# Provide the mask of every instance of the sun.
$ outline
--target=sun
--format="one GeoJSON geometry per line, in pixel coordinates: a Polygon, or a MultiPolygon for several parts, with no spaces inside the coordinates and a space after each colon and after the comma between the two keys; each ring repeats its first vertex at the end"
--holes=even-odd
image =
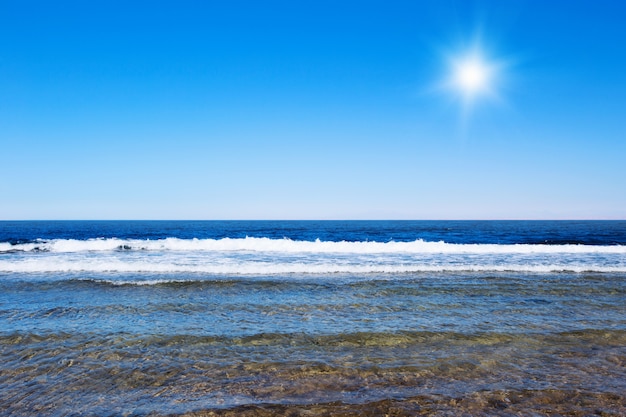
{"type": "Polygon", "coordinates": [[[473,41],[466,43],[463,47],[452,50],[442,51],[445,67],[439,87],[445,94],[459,105],[463,120],[468,121],[478,108],[483,108],[487,104],[504,104],[500,91],[503,86],[504,72],[508,71],[509,61],[498,57],[489,52],[477,36],[473,41]]]}
{"type": "Polygon", "coordinates": [[[474,94],[479,92],[487,87],[489,83],[490,71],[487,65],[481,60],[475,57],[472,57],[458,62],[455,68],[454,77],[455,82],[458,88],[465,93],[470,94],[474,94]]]}
{"type": "Polygon", "coordinates": [[[451,64],[451,78],[450,83],[452,88],[458,92],[462,96],[464,100],[473,100],[479,96],[483,95],[487,95],[493,90],[493,86],[495,75],[495,66],[487,61],[482,55],[477,52],[472,52],[452,59],[451,64]]]}
{"type": "Polygon", "coordinates": [[[438,51],[439,65],[433,68],[439,73],[436,83],[432,87],[432,91],[444,98],[446,103],[458,108],[461,121],[464,127],[476,116],[490,112],[497,108],[508,108],[509,104],[506,95],[511,89],[514,70],[519,58],[511,55],[502,55],[502,50],[490,42],[486,42],[481,32],[458,41],[454,45],[442,47],[438,51]]]}

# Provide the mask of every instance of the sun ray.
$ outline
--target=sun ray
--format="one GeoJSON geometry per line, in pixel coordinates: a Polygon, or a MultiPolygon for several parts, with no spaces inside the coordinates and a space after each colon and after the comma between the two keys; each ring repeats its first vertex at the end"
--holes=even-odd
{"type": "Polygon", "coordinates": [[[464,119],[468,118],[479,103],[487,101],[500,101],[498,91],[503,66],[502,62],[494,59],[485,52],[480,41],[476,40],[464,50],[446,54],[447,72],[443,87],[451,97],[455,98],[461,107],[461,112],[464,119]]]}

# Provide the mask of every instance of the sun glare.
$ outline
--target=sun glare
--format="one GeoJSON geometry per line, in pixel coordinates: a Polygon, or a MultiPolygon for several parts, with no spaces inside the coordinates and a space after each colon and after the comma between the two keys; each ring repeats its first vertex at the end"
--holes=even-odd
{"type": "Polygon", "coordinates": [[[478,92],[487,87],[489,82],[489,69],[484,62],[475,57],[471,57],[460,62],[456,65],[454,78],[458,88],[462,91],[468,94],[473,94],[478,92]]]}
{"type": "Polygon", "coordinates": [[[440,72],[440,77],[432,89],[445,98],[446,103],[458,108],[461,122],[464,127],[476,116],[496,107],[507,107],[508,103],[504,94],[511,86],[511,71],[514,65],[513,57],[501,55],[490,42],[486,42],[480,32],[463,40],[458,40],[455,46],[447,46],[439,50],[441,61],[437,68],[440,72]]]}
{"type": "Polygon", "coordinates": [[[446,64],[445,75],[440,86],[444,92],[460,106],[462,116],[465,121],[469,120],[473,112],[484,103],[488,102],[495,103],[502,103],[502,98],[499,91],[502,86],[504,71],[509,66],[508,62],[499,58],[495,58],[487,52],[480,37],[476,36],[473,41],[465,43],[464,47],[446,50],[442,53],[446,64]]]}
{"type": "Polygon", "coordinates": [[[454,58],[451,63],[451,87],[459,94],[465,102],[472,101],[479,96],[486,95],[493,91],[493,87],[495,72],[494,65],[490,63],[477,52],[473,52],[464,56],[454,58]]]}

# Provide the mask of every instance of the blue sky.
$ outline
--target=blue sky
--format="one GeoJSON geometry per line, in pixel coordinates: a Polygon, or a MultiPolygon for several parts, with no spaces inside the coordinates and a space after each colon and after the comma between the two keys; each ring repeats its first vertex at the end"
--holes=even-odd
{"type": "Polygon", "coordinates": [[[168,2],[74,1],[1,1],[0,5],[0,219],[626,219],[626,3],[615,1],[274,1],[168,2]],[[473,48],[479,48],[485,60],[499,69],[490,82],[491,95],[476,96],[469,107],[454,89],[446,88],[451,62],[473,48]]]}

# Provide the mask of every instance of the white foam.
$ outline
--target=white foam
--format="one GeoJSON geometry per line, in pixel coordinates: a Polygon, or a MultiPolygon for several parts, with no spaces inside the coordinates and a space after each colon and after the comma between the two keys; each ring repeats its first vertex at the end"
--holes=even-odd
{"type": "Polygon", "coordinates": [[[92,252],[106,252],[123,250],[140,251],[225,252],[241,251],[258,252],[303,253],[345,253],[364,254],[387,253],[467,254],[507,254],[560,253],[585,254],[601,253],[626,254],[626,246],[617,245],[605,246],[567,244],[563,245],[515,244],[502,245],[498,244],[455,244],[443,242],[427,242],[420,239],[409,242],[382,242],[366,241],[352,242],[342,241],[338,242],[328,241],[295,241],[287,239],[276,239],[247,237],[238,239],[229,238],[217,239],[189,239],[169,238],[157,240],[116,239],[118,238],[81,240],[63,239],[12,245],[8,243],[0,243],[0,252],[32,252],[39,251],[59,253],[92,252]]]}
{"type": "Polygon", "coordinates": [[[490,263],[485,260],[465,263],[430,262],[424,263],[411,262],[407,263],[368,263],[302,262],[261,262],[255,261],[226,264],[222,263],[192,263],[152,262],[148,260],[126,261],[111,259],[97,261],[84,259],[80,260],[57,259],[51,258],[18,262],[0,261],[0,273],[44,273],[48,272],[73,273],[83,272],[94,273],[154,273],[159,274],[182,273],[201,273],[215,275],[266,275],[289,274],[376,274],[434,272],[529,272],[533,273],[576,272],[626,273],[626,265],[622,264],[618,265],[578,262],[543,263],[532,260],[526,263],[517,262],[505,263],[490,263]]]}
{"type": "Polygon", "coordinates": [[[188,239],[136,240],[126,239],[52,240],[13,245],[6,243],[0,245],[0,272],[27,273],[53,272],[136,273],[201,273],[221,275],[248,274],[270,275],[277,274],[332,274],[397,273],[455,271],[481,271],[548,272],[565,271],[626,272],[626,246],[558,245],[537,245],[455,244],[418,240],[410,242],[368,242],[294,241],[287,239],[249,238],[239,239],[188,239]]]}

